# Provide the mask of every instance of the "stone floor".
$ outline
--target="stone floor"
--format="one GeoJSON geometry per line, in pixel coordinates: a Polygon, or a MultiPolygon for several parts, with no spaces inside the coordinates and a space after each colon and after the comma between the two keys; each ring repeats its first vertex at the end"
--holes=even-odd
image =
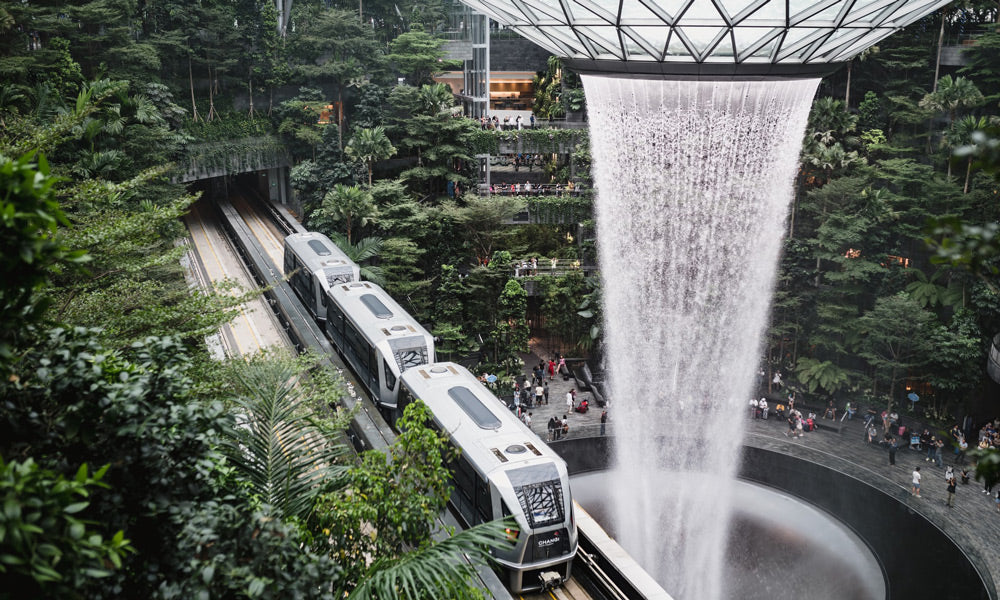
{"type": "Polygon", "coordinates": [[[925,460],[927,454],[904,447],[897,452],[895,466],[889,466],[887,451],[864,440],[864,428],[860,418],[838,424],[843,426],[840,433],[819,429],[800,438],[786,438],[787,425],[783,419],[773,417],[767,421],[750,419],[748,410],[746,444],[799,457],[835,469],[865,482],[893,496],[910,509],[924,516],[957,542],[970,556],[981,572],[987,573],[991,596],[996,599],[995,583],[1000,576],[1000,517],[992,495],[983,494],[983,484],[972,479],[968,485],[958,484],[954,508],[947,507],[944,473],[955,457],[949,451],[944,457],[944,466],[939,467],[925,460]],[[911,474],[915,466],[921,466],[922,482],[921,499],[910,495],[911,474]]]}
{"type": "MultiPolygon", "coordinates": [[[[557,372],[555,378],[549,380],[549,404],[533,407],[528,409],[532,416],[531,429],[543,439],[547,439],[547,424],[550,417],[555,416],[560,419],[566,414],[570,430],[569,437],[586,437],[600,435],[600,419],[602,410],[607,410],[609,417],[607,433],[611,435],[612,412],[609,405],[602,409],[595,404],[590,393],[577,389],[576,401],[577,405],[585,399],[589,402],[590,410],[584,414],[570,410],[566,402],[566,396],[569,391],[577,388],[575,381],[572,377],[565,381],[557,372]]],[[[556,355],[536,343],[531,345],[531,351],[522,355],[525,366],[525,375],[530,383],[532,368],[541,360],[547,361],[556,355]]],[[[512,399],[512,394],[507,394],[503,399],[509,403],[512,399]]]]}

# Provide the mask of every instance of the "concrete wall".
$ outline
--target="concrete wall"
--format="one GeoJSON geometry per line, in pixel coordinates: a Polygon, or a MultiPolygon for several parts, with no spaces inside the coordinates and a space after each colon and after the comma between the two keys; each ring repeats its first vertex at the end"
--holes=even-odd
{"type": "MultiPolygon", "coordinates": [[[[955,598],[989,600],[990,595],[985,584],[969,559],[954,541],[933,524],[891,496],[841,472],[791,456],[745,445],[740,474],[741,478],[784,491],[826,511],[853,529],[871,548],[882,564],[885,571],[891,600],[922,598],[955,598]]],[[[598,438],[574,438],[550,443],[551,447],[567,461],[571,475],[606,468],[610,454],[611,437],[598,438]]]]}
{"type": "Polygon", "coordinates": [[[544,71],[547,67],[549,52],[529,41],[524,39],[490,39],[490,68],[492,72],[503,71],[544,71]]]}

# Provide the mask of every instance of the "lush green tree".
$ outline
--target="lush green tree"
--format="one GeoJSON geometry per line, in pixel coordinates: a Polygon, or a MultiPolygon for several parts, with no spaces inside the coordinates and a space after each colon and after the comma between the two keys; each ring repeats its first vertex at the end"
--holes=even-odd
{"type": "Polygon", "coordinates": [[[6,408],[0,416],[0,453],[5,457],[33,457],[44,467],[69,476],[82,464],[111,464],[101,480],[110,487],[91,491],[85,518],[102,524],[107,532],[123,530],[136,552],[124,556],[123,567],[84,594],[91,598],[118,598],[125,590],[151,597],[162,579],[172,577],[187,556],[178,555],[175,540],[182,526],[173,519],[178,508],[215,497],[222,462],[220,434],[232,424],[220,402],[195,401],[195,386],[190,377],[191,361],[185,348],[170,338],[151,338],[136,344],[126,352],[109,349],[98,341],[97,332],[79,328],[74,330],[56,329],[14,365],[13,375],[0,383],[0,400],[6,408]]]}
{"type": "Polygon", "coordinates": [[[474,250],[477,261],[481,263],[493,255],[505,238],[510,235],[510,230],[506,223],[515,215],[524,210],[525,202],[519,198],[510,196],[484,197],[466,194],[463,205],[455,203],[445,205],[444,209],[455,222],[463,226],[468,243],[474,250]]]}
{"type": "Polygon", "coordinates": [[[386,135],[383,127],[379,126],[371,129],[357,129],[348,142],[345,152],[351,158],[365,163],[368,174],[368,187],[372,188],[372,173],[375,162],[389,158],[394,155],[396,151],[386,135]]]}
{"type": "MultiPolygon", "coordinates": [[[[295,35],[290,38],[290,52],[296,59],[295,71],[305,82],[331,80],[336,84],[338,103],[343,106],[345,89],[352,84],[359,84],[367,78],[380,78],[384,72],[384,51],[375,39],[371,28],[358,21],[356,15],[346,11],[325,8],[317,4],[296,4],[294,20],[296,24],[295,35]]],[[[337,121],[338,132],[343,132],[343,123],[337,121]]],[[[338,149],[343,147],[342,137],[338,137],[338,149]]]]}
{"type": "Polygon", "coordinates": [[[406,78],[410,85],[418,86],[433,83],[432,76],[442,71],[461,68],[460,61],[444,60],[444,40],[435,37],[423,31],[422,25],[414,23],[409,31],[398,36],[390,44],[390,51],[387,57],[406,78]]]}
{"type": "Polygon", "coordinates": [[[858,344],[860,356],[864,357],[875,370],[876,379],[888,379],[888,410],[892,411],[892,405],[896,401],[897,383],[910,371],[921,367],[927,363],[932,349],[931,336],[935,322],[934,315],[926,311],[905,293],[877,299],[873,308],[856,321],[860,335],[858,344]]]}
{"type": "Polygon", "coordinates": [[[344,228],[348,244],[352,243],[352,233],[356,233],[362,228],[378,218],[378,210],[370,192],[357,186],[349,186],[337,184],[333,189],[326,193],[319,211],[322,217],[330,221],[342,223],[344,228]]]}
{"type": "Polygon", "coordinates": [[[315,548],[336,557],[345,570],[343,586],[349,598],[395,597],[413,599],[431,597],[470,598],[479,595],[467,585],[475,571],[473,566],[487,559],[486,547],[507,543],[501,525],[494,523],[477,526],[435,543],[430,536],[438,529],[437,518],[444,508],[451,491],[446,465],[455,458],[442,435],[429,427],[430,411],[421,401],[408,404],[397,426],[401,433],[387,455],[373,450],[364,454],[360,465],[350,471],[348,484],[342,491],[325,495],[315,517],[324,534],[315,540],[315,548]],[[472,565],[464,560],[464,552],[473,559],[472,565]]]}
{"type": "Polygon", "coordinates": [[[5,363],[12,358],[15,345],[25,336],[27,327],[40,322],[52,298],[39,294],[47,284],[54,269],[66,264],[83,262],[87,257],[83,252],[70,250],[58,237],[57,227],[67,221],[55,197],[54,185],[58,180],[51,176],[48,165],[43,156],[24,155],[16,159],[5,159],[0,154],[0,266],[0,343],[0,363],[5,363]]]}
{"type": "Polygon", "coordinates": [[[466,353],[474,347],[463,327],[467,320],[464,310],[469,293],[465,280],[453,265],[443,264],[440,268],[440,273],[434,295],[432,332],[436,339],[436,351],[439,356],[454,360],[466,353]]]}
{"type": "Polygon", "coordinates": [[[491,334],[494,362],[511,375],[521,373],[524,364],[519,354],[527,351],[528,346],[529,332],[526,320],[527,294],[520,282],[512,278],[507,281],[497,301],[498,307],[496,320],[491,334]]]}
{"type": "Polygon", "coordinates": [[[972,312],[963,309],[956,312],[948,325],[937,325],[931,332],[929,341],[932,349],[925,367],[928,382],[934,391],[932,398],[921,398],[930,403],[933,410],[940,414],[947,414],[951,405],[964,399],[977,388],[983,377],[985,361],[983,337],[972,312]]]}
{"type": "Polygon", "coordinates": [[[938,81],[936,91],[928,94],[920,101],[920,107],[947,115],[949,124],[954,123],[957,117],[958,113],[966,109],[980,105],[984,99],[982,94],[972,81],[960,76],[953,78],[949,75],[945,75],[938,81]]]}
{"type": "Polygon", "coordinates": [[[87,518],[88,498],[94,491],[106,486],[101,481],[109,464],[91,474],[86,464],[81,465],[74,476],[68,479],[61,474],[41,467],[30,457],[23,461],[6,462],[0,456],[0,494],[4,508],[0,513],[0,567],[4,582],[3,597],[60,598],[89,598],[95,587],[102,586],[103,579],[122,567],[122,560],[131,548],[122,531],[103,536],[99,524],[87,518]]]}

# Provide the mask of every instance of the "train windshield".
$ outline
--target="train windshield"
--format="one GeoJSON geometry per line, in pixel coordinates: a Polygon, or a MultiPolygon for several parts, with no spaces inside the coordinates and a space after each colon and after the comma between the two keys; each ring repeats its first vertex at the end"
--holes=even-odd
{"type": "Polygon", "coordinates": [[[401,339],[389,339],[389,345],[393,352],[393,356],[401,374],[407,369],[428,363],[428,354],[427,345],[425,339],[421,337],[409,337],[401,339]]]}
{"type": "Polygon", "coordinates": [[[507,475],[510,480],[522,509],[532,528],[561,523],[564,519],[563,491],[558,471],[553,463],[508,470],[507,475]]]}
{"type": "Polygon", "coordinates": [[[351,283],[353,280],[353,274],[352,269],[348,266],[342,266],[344,267],[326,268],[323,271],[329,286],[333,286],[342,283],[351,283]]]}

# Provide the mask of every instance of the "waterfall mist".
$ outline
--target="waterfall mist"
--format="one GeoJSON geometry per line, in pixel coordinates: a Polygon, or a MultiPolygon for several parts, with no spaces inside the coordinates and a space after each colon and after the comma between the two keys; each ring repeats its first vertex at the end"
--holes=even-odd
{"type": "Polygon", "coordinates": [[[731,493],[758,362],[807,114],[819,80],[723,81],[648,80],[584,75],[597,194],[596,209],[605,319],[606,368],[616,432],[615,466],[608,492],[619,542],[678,600],[713,600],[726,595],[722,572],[730,518],[731,493]],[[683,488],[665,496],[658,491],[673,487],[683,488]]]}

